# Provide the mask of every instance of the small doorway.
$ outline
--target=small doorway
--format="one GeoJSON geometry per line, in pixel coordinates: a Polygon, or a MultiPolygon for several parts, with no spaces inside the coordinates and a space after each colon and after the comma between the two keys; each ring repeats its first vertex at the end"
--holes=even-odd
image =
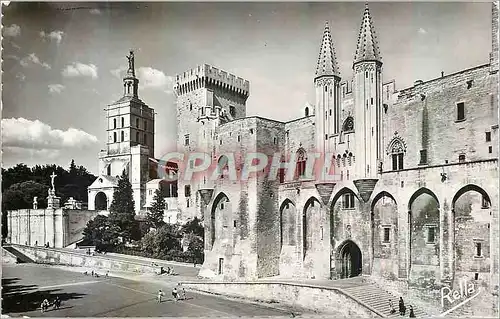
{"type": "Polygon", "coordinates": [[[360,249],[353,241],[349,240],[339,247],[337,257],[337,273],[341,279],[345,278],[349,278],[359,276],[362,272],[362,255],[360,249]]]}
{"type": "Polygon", "coordinates": [[[219,258],[218,269],[218,273],[219,275],[223,274],[223,268],[224,260],[223,258],[219,258]]]}

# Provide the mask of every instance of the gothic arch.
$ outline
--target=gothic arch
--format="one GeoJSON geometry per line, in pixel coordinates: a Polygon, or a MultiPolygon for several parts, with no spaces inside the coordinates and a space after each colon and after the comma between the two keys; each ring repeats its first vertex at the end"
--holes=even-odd
{"type": "Polygon", "coordinates": [[[286,198],[281,205],[279,210],[280,214],[280,238],[281,248],[284,245],[295,245],[296,241],[295,239],[296,221],[296,208],[294,203],[290,199],[286,198]]]}
{"type": "MultiPolygon", "coordinates": [[[[211,211],[210,228],[210,235],[211,243],[210,248],[213,248],[217,235],[221,233],[216,229],[218,223],[223,223],[224,216],[224,212],[228,209],[230,209],[230,202],[228,196],[224,192],[220,192],[215,198],[212,203],[211,211]],[[219,211],[222,211],[222,216],[216,216],[219,211]],[[227,203],[227,205],[223,204],[227,203]]],[[[223,227],[218,227],[221,228],[223,227]]]]}
{"type": "Polygon", "coordinates": [[[395,132],[395,136],[391,139],[390,143],[389,143],[386,151],[387,155],[398,153],[406,153],[407,147],[407,146],[404,140],[399,136],[397,132],[395,132]]]}
{"type": "Polygon", "coordinates": [[[334,196],[331,202],[331,209],[332,211],[338,199],[343,195],[348,193],[352,193],[358,201],[359,203],[359,198],[357,194],[351,188],[347,187],[344,187],[338,191],[334,196]]]}
{"type": "Polygon", "coordinates": [[[479,193],[486,199],[489,204],[490,205],[491,205],[491,201],[489,196],[486,191],[482,188],[476,185],[472,184],[468,184],[460,189],[455,195],[453,198],[452,203],[452,207],[454,210],[456,201],[465,193],[471,191],[475,191],[479,193]]]}
{"type": "Polygon", "coordinates": [[[380,191],[373,199],[371,203],[370,217],[371,237],[371,246],[368,248],[371,250],[372,274],[379,276],[383,276],[391,274],[397,277],[397,272],[393,271],[397,266],[397,249],[394,247],[397,246],[399,233],[398,228],[398,209],[397,202],[392,194],[386,191],[380,191]]]}
{"type": "Polygon", "coordinates": [[[320,200],[313,196],[306,201],[304,207],[302,217],[302,230],[303,252],[304,252],[303,257],[305,258],[307,251],[312,247],[313,241],[312,239],[313,235],[311,221],[313,216],[311,212],[312,208],[320,208],[321,204],[320,200]]]}
{"type": "Polygon", "coordinates": [[[409,272],[410,276],[418,275],[419,268],[414,268],[413,265],[424,265],[435,271],[439,271],[439,266],[442,261],[440,259],[441,248],[440,233],[445,230],[441,228],[440,215],[440,203],[436,194],[427,188],[423,187],[415,191],[410,198],[408,204],[408,217],[409,233],[408,248],[409,272]]]}
{"type": "Polygon", "coordinates": [[[371,209],[372,213],[375,206],[378,201],[379,200],[384,197],[388,197],[392,199],[397,206],[397,202],[395,199],[389,192],[385,191],[380,191],[373,199],[371,205],[371,209]]]}
{"type": "Polygon", "coordinates": [[[491,205],[491,201],[489,196],[485,190],[479,186],[473,184],[469,184],[460,188],[452,199],[452,217],[450,221],[454,230],[452,239],[455,244],[453,252],[453,269],[455,276],[459,277],[471,272],[477,273],[478,279],[486,281],[491,269],[491,265],[490,260],[492,256],[491,235],[490,225],[493,222],[490,209],[491,205]],[[470,260],[475,260],[474,264],[470,264],[470,260]]]}
{"type": "Polygon", "coordinates": [[[353,277],[358,276],[362,273],[362,255],[361,250],[356,242],[351,239],[347,239],[340,243],[335,253],[336,264],[337,274],[339,275],[340,279],[353,277]]]}
{"type": "Polygon", "coordinates": [[[440,207],[440,203],[437,196],[435,195],[436,194],[427,188],[423,187],[414,192],[413,194],[410,198],[408,204],[408,208],[409,212],[411,210],[411,206],[415,200],[417,198],[421,195],[423,194],[427,194],[431,196],[435,199],[438,204],[438,208],[440,207]]]}

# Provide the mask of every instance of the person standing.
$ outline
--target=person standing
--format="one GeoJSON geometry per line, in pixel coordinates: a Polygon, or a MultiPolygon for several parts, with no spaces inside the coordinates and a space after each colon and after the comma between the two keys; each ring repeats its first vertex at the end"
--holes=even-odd
{"type": "Polygon", "coordinates": [[[399,312],[401,316],[404,316],[406,311],[406,310],[403,299],[404,298],[400,297],[399,302],[399,312]]]}
{"type": "Polygon", "coordinates": [[[172,296],[174,297],[175,301],[178,301],[178,291],[177,287],[174,287],[172,291],[172,296]]]}
{"type": "Polygon", "coordinates": [[[162,302],[162,297],[164,294],[162,290],[160,289],[158,292],[157,298],[157,302],[160,303],[162,302]]]}
{"type": "Polygon", "coordinates": [[[394,307],[393,302],[390,298],[389,300],[390,314],[394,314],[396,311],[394,307]]]}
{"type": "Polygon", "coordinates": [[[413,306],[411,305],[408,307],[410,308],[409,317],[412,318],[416,318],[415,314],[414,313],[413,306]]]}
{"type": "Polygon", "coordinates": [[[59,309],[61,304],[61,301],[58,295],[54,301],[53,305],[53,309],[59,309]]]}

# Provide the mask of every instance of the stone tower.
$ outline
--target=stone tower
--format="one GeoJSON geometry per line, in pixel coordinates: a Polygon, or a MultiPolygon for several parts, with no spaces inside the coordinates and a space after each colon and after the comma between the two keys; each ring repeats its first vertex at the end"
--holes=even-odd
{"type": "MultiPolygon", "coordinates": [[[[139,211],[145,203],[145,186],[149,178],[149,158],[154,158],[154,110],[145,104],[138,96],[139,81],[135,75],[135,58],[132,50],[128,57],[128,69],[123,81],[123,96],[117,101],[109,105],[106,110],[108,139],[106,149],[100,152],[99,167],[99,175],[110,176],[112,182],[125,171],[128,175],[134,192],[135,210],[139,211]]],[[[96,209],[93,196],[89,196],[89,209],[96,209]]],[[[110,192],[106,192],[108,209],[112,200],[109,196],[110,192]]],[[[98,188],[92,192],[99,192],[98,188]]]]}
{"type": "MultiPolygon", "coordinates": [[[[176,76],[176,82],[174,86],[174,91],[177,96],[177,151],[184,154],[183,165],[189,165],[188,160],[191,153],[198,152],[209,154],[212,159],[212,163],[216,163],[215,152],[215,143],[219,142],[217,135],[216,128],[220,125],[246,116],[246,101],[249,96],[249,82],[245,80],[206,64],[204,64],[176,76]]],[[[209,176],[195,176],[189,180],[185,180],[182,165],[180,165],[178,206],[182,213],[181,220],[186,220],[195,217],[201,218],[199,189],[208,188],[214,188],[209,176]]]]}
{"type": "Polygon", "coordinates": [[[353,78],[354,110],[355,146],[355,178],[376,178],[378,171],[380,162],[382,158],[382,121],[381,116],[382,102],[381,98],[382,86],[381,72],[382,64],[380,53],[368,5],[366,4],[361,25],[353,66],[354,73],[353,78]]]}
{"type": "Polygon", "coordinates": [[[499,35],[499,1],[493,1],[492,4],[492,51],[490,55],[490,69],[491,73],[496,73],[499,69],[499,35]]]}
{"type": "Polygon", "coordinates": [[[330,142],[330,138],[338,135],[341,131],[340,126],[340,82],[341,78],[328,22],[326,22],[321,44],[314,81],[316,94],[315,120],[316,126],[316,144],[317,150],[322,156],[334,150],[334,146],[330,142]]]}

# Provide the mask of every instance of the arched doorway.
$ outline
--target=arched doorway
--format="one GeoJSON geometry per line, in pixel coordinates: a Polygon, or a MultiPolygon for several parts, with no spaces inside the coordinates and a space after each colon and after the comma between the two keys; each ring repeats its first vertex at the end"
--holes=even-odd
{"type": "Polygon", "coordinates": [[[360,249],[352,240],[348,240],[340,246],[338,250],[337,259],[337,268],[341,279],[355,277],[360,275],[362,271],[362,255],[360,249]]]}
{"type": "Polygon", "coordinates": [[[230,225],[232,217],[231,213],[232,211],[230,206],[231,204],[228,197],[223,193],[219,193],[213,202],[211,210],[210,231],[210,249],[213,249],[216,240],[229,239],[228,229],[230,225]]]}
{"type": "Polygon", "coordinates": [[[95,197],[95,210],[107,210],[107,197],[105,193],[103,192],[98,192],[95,197]]]}

